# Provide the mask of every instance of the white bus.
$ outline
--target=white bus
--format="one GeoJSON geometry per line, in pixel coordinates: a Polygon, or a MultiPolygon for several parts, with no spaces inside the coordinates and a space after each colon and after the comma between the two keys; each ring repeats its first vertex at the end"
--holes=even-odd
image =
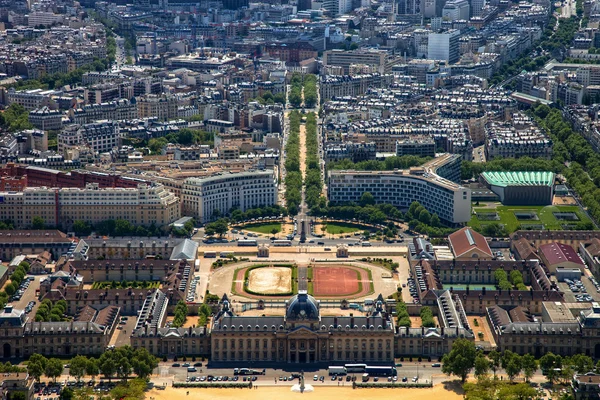
{"type": "Polygon", "coordinates": [[[286,246],[290,246],[292,245],[292,241],[290,240],[274,240],[273,243],[273,245],[279,247],[286,246]]]}
{"type": "Polygon", "coordinates": [[[242,239],[237,241],[237,245],[240,246],[257,246],[257,240],[253,239],[242,239]]]}
{"type": "Polygon", "coordinates": [[[329,375],[346,375],[347,373],[347,371],[345,367],[343,366],[329,366],[329,375]]]}
{"type": "Polygon", "coordinates": [[[356,373],[365,372],[366,368],[367,368],[367,364],[345,364],[345,367],[348,373],[356,373]]]}

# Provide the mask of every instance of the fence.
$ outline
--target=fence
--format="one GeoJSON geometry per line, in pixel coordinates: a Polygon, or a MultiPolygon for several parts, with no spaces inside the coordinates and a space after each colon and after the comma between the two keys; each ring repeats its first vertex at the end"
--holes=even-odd
{"type": "MultiPolygon", "coordinates": [[[[233,303],[234,309],[239,309],[243,312],[251,310],[269,309],[278,308],[286,308],[286,302],[281,300],[258,300],[260,301],[247,302],[243,302],[233,303]]],[[[321,308],[342,308],[342,305],[348,302],[343,300],[320,300],[319,304],[321,308]]]]}

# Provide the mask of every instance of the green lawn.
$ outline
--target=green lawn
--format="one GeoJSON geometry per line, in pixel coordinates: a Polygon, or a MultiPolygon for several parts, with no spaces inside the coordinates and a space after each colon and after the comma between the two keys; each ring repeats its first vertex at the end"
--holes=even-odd
{"type": "Polygon", "coordinates": [[[498,205],[495,209],[491,207],[490,208],[474,207],[473,210],[477,213],[491,213],[496,212],[501,220],[494,221],[479,220],[477,216],[473,214],[468,226],[479,228],[492,223],[496,222],[505,226],[506,230],[511,233],[519,229],[527,229],[527,226],[543,225],[545,229],[556,230],[560,230],[564,229],[562,225],[567,224],[574,225],[578,223],[586,223],[591,222],[584,213],[578,206],[508,206],[498,205]],[[580,221],[570,221],[558,220],[554,215],[555,212],[574,212],[578,217],[580,221]],[[515,212],[533,212],[537,214],[538,220],[520,220],[515,216],[515,212]]]}
{"type": "MultiPolygon", "coordinates": [[[[342,234],[351,233],[368,229],[367,227],[358,224],[339,222],[328,222],[326,226],[326,232],[330,234],[342,234]]],[[[322,232],[321,227],[319,227],[317,234],[322,232]]]]}
{"type": "Polygon", "coordinates": [[[273,229],[277,229],[277,232],[281,232],[281,223],[277,222],[269,222],[265,223],[258,223],[246,225],[238,229],[245,230],[259,233],[268,234],[272,234],[273,229]]]}

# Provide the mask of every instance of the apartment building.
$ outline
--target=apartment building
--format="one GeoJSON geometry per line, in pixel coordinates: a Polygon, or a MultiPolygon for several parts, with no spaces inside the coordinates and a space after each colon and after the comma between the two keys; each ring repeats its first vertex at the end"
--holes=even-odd
{"type": "Polygon", "coordinates": [[[35,128],[48,131],[51,130],[60,130],[62,127],[62,120],[63,114],[58,110],[52,110],[46,106],[35,109],[30,112],[28,116],[29,121],[35,128]]]}
{"type": "Polygon", "coordinates": [[[430,136],[413,136],[408,138],[397,140],[396,143],[396,155],[399,156],[410,155],[414,155],[422,157],[435,157],[435,140],[430,136]]]}
{"type": "Polygon", "coordinates": [[[10,88],[7,93],[7,103],[9,104],[16,103],[21,105],[28,110],[33,110],[41,108],[41,107],[50,105],[51,101],[51,96],[60,93],[53,90],[32,89],[32,90],[17,91],[13,88],[10,88]]]}
{"type": "Polygon", "coordinates": [[[523,114],[514,113],[510,121],[502,122],[490,122],[486,127],[486,140],[485,147],[486,159],[491,159],[495,157],[512,158],[516,158],[527,156],[534,158],[550,158],[552,155],[552,140],[547,137],[535,124],[531,119],[523,114]]]}
{"type": "Polygon", "coordinates": [[[55,188],[39,187],[27,188],[20,192],[4,192],[0,194],[4,201],[0,205],[0,219],[13,221],[17,228],[27,227],[31,225],[33,217],[39,216],[50,226],[61,226],[69,227],[77,220],[82,220],[93,224],[107,220],[125,219],[134,225],[140,225],[147,226],[153,224],[160,226],[166,225],[180,218],[180,208],[179,199],[161,185],[151,185],[141,184],[136,188],[109,188],[101,189],[98,184],[89,184],[84,188],[55,188]]]}
{"type": "Polygon", "coordinates": [[[178,114],[178,106],[183,105],[176,96],[166,94],[162,95],[149,94],[137,98],[138,116],[141,118],[155,117],[161,120],[169,120],[177,118],[178,114]]]}
{"type": "Polygon", "coordinates": [[[389,61],[388,58],[388,52],[383,50],[363,50],[347,51],[335,49],[326,51],[323,54],[323,66],[339,66],[344,68],[344,73],[348,75],[350,65],[355,64],[362,64],[376,67],[379,73],[383,74],[390,71],[391,67],[387,65],[389,61]]]}
{"type": "Polygon", "coordinates": [[[368,89],[377,88],[388,88],[394,81],[393,75],[375,73],[373,74],[364,74],[351,76],[347,75],[329,75],[322,77],[319,86],[320,94],[322,101],[328,100],[334,97],[357,96],[364,94],[368,89]]]}
{"type": "Polygon", "coordinates": [[[326,144],[324,152],[325,163],[347,159],[351,160],[356,163],[361,161],[374,160],[376,157],[376,146],[374,142],[364,143],[366,142],[346,142],[344,143],[330,143],[326,144]]]}
{"type": "Polygon", "coordinates": [[[58,151],[62,153],[71,147],[86,144],[94,151],[99,153],[111,151],[113,148],[121,146],[121,137],[118,122],[116,121],[103,120],[98,122],[81,125],[73,125],[62,131],[57,137],[58,143],[58,151]]]}
{"type": "Polygon", "coordinates": [[[193,216],[197,222],[205,223],[215,219],[215,215],[228,213],[234,207],[243,211],[256,207],[277,204],[277,182],[273,169],[263,171],[249,171],[238,173],[227,173],[204,178],[189,178],[185,180],[182,191],[183,211],[186,216],[193,216]]]}
{"type": "Polygon", "coordinates": [[[363,193],[368,192],[373,195],[377,203],[388,203],[407,210],[412,202],[417,201],[421,204],[431,213],[435,213],[442,219],[453,224],[463,223],[469,221],[470,215],[471,194],[470,190],[448,180],[441,178],[432,171],[426,168],[412,168],[407,171],[400,170],[396,171],[329,171],[328,196],[329,200],[334,203],[358,203],[363,193]]]}
{"type": "Polygon", "coordinates": [[[131,101],[124,99],[118,99],[120,100],[97,104],[91,104],[85,105],[80,108],[73,108],[69,110],[68,114],[71,120],[76,124],[85,124],[103,120],[110,120],[114,121],[131,120],[138,118],[138,108],[135,100],[131,101]]]}

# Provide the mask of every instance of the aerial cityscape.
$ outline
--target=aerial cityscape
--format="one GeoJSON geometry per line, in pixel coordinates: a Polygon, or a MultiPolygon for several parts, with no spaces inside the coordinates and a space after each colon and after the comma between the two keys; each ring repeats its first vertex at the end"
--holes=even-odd
{"type": "Polygon", "coordinates": [[[378,399],[397,396],[412,400],[600,399],[600,1],[596,0],[225,0],[30,0],[0,1],[0,400],[180,400],[192,396],[210,399],[378,399]]]}

